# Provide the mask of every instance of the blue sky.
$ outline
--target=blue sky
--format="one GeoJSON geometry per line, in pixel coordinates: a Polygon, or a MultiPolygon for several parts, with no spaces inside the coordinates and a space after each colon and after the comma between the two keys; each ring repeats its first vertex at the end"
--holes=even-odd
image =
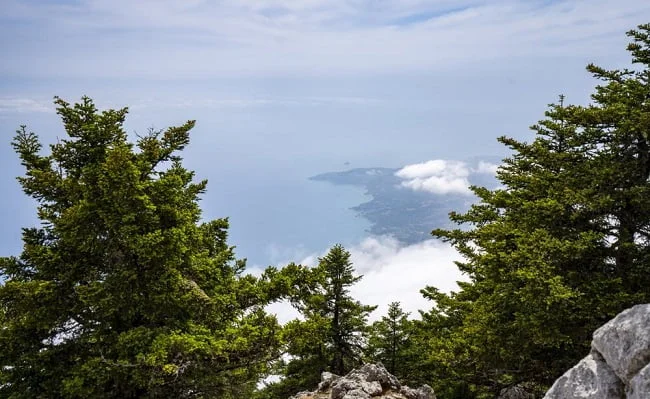
{"type": "MultiPolygon", "coordinates": [[[[64,134],[51,104],[54,94],[72,102],[87,93],[102,107],[131,107],[126,129],[133,133],[198,119],[186,157],[188,166],[211,182],[202,204],[207,217],[232,216],[232,241],[255,266],[312,257],[338,240],[353,247],[359,263],[389,264],[385,270],[409,263],[420,273],[431,269],[436,257],[450,260],[453,254],[436,243],[407,248],[385,238],[362,241],[363,223],[345,222],[346,210],[362,197],[353,191],[324,200],[327,191],[301,186],[309,175],[350,167],[373,166],[398,167],[438,159],[463,159],[474,156],[505,154],[495,138],[503,134],[530,140],[529,126],[542,117],[546,106],[563,92],[572,103],[586,103],[594,82],[583,69],[590,61],[611,68],[628,66],[625,31],[650,20],[650,3],[643,0],[582,0],[560,1],[512,0],[235,0],[87,0],[0,0],[0,47],[3,57],[0,73],[0,186],[4,194],[0,199],[0,255],[16,254],[20,251],[19,227],[34,223],[32,205],[22,194],[14,179],[22,170],[8,143],[16,127],[25,123],[48,143],[64,134]],[[310,201],[327,216],[309,223],[310,201]],[[293,208],[300,208],[301,216],[291,217],[293,208]]],[[[383,278],[368,264],[359,267],[373,273],[372,282],[383,278]]]]}

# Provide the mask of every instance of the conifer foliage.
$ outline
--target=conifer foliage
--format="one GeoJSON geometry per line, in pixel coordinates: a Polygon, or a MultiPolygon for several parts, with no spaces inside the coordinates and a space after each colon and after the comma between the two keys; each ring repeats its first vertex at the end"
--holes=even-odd
{"type": "Polygon", "coordinates": [[[68,137],[53,145],[47,155],[41,154],[42,146],[37,136],[22,126],[12,143],[27,172],[19,180],[25,192],[37,201],[41,226],[23,229],[24,250],[20,256],[0,259],[0,272],[5,282],[0,286],[0,396],[12,398],[80,398],[229,397],[251,389],[267,362],[278,354],[277,321],[263,312],[269,285],[243,274],[244,263],[234,259],[233,249],[226,244],[228,221],[224,219],[202,222],[197,198],[206,190],[206,181],[194,182],[194,173],[184,168],[179,153],[187,144],[194,121],[140,137],[135,145],[129,142],[123,125],[128,109],[99,111],[87,96],[74,106],[60,99],[55,100],[68,137]]]}
{"type": "Polygon", "coordinates": [[[408,378],[410,363],[412,356],[411,338],[414,329],[413,322],[408,319],[409,314],[403,311],[399,302],[393,302],[389,304],[387,314],[371,325],[371,331],[368,346],[369,357],[374,361],[378,361],[382,363],[390,373],[396,376],[403,382],[408,378]]]}
{"type": "Polygon", "coordinates": [[[264,397],[279,398],[288,397],[297,391],[311,389],[318,384],[322,372],[328,371],[339,375],[343,375],[362,364],[367,332],[367,316],[377,307],[363,305],[351,296],[350,288],[362,278],[355,275],[349,252],[340,245],[335,245],[325,256],[319,259],[319,263],[312,271],[310,285],[312,289],[304,294],[296,305],[304,319],[291,321],[285,327],[283,335],[289,361],[279,370],[283,380],[268,387],[264,397]]]}
{"type": "Polygon", "coordinates": [[[627,34],[634,40],[628,47],[637,70],[608,70],[592,65],[587,68],[602,84],[596,87],[590,106],[565,105],[564,100],[550,106],[544,120],[532,127],[536,134],[535,140],[529,143],[506,137],[498,139],[513,152],[497,173],[503,187],[496,190],[473,188],[480,201],[464,214],[452,214],[452,220],[468,227],[452,230],[435,230],[434,235],[452,243],[466,259],[458,265],[471,279],[459,292],[447,296],[429,287],[423,292],[437,304],[425,318],[431,330],[440,332],[429,341],[432,363],[445,370],[444,375],[473,384],[489,396],[510,385],[522,385],[540,394],[568,368],[588,352],[591,334],[595,328],[627,307],[650,300],[650,134],[650,25],[643,25],[627,34]]]}

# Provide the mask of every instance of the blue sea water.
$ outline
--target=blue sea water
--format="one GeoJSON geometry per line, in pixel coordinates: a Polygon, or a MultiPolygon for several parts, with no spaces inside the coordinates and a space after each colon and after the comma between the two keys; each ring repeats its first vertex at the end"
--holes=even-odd
{"type": "Polygon", "coordinates": [[[241,258],[247,258],[249,267],[256,268],[272,265],[282,266],[286,262],[299,262],[307,256],[325,251],[333,244],[351,245],[358,242],[365,236],[370,224],[367,220],[360,217],[350,208],[368,200],[363,187],[337,186],[329,183],[307,180],[312,175],[308,170],[298,169],[290,171],[269,169],[251,171],[240,170],[229,173],[225,176],[209,176],[208,190],[201,203],[205,220],[228,216],[230,223],[230,243],[236,246],[236,255],[241,258]]]}

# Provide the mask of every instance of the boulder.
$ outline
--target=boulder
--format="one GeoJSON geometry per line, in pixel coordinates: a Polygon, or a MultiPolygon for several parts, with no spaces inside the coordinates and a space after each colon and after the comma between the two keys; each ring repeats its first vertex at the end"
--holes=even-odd
{"type": "Polygon", "coordinates": [[[650,305],[637,305],[621,313],[594,332],[592,347],[601,354],[607,363],[624,383],[629,383],[634,375],[650,362],[650,305]]]}
{"type": "Polygon", "coordinates": [[[320,392],[328,390],[331,386],[333,382],[340,378],[341,377],[337,375],[329,372],[323,372],[321,375],[321,381],[318,386],[318,391],[320,392]]]}
{"type": "Polygon", "coordinates": [[[650,399],[650,304],[635,306],[624,311],[595,331],[593,336],[591,353],[557,380],[546,394],[543,399],[568,399],[572,398],[589,399],[650,399]]]}
{"type": "Polygon", "coordinates": [[[622,383],[614,372],[597,353],[592,353],[581,360],[578,364],[568,371],[556,381],[544,397],[544,399],[567,399],[571,398],[592,399],[621,399],[624,391],[622,383]]]}
{"type": "Polygon", "coordinates": [[[349,378],[346,376],[334,382],[331,389],[331,399],[347,399],[373,397],[381,395],[383,391],[380,382],[376,381],[368,381],[357,379],[349,378]]]}
{"type": "Polygon", "coordinates": [[[369,399],[373,398],[384,399],[436,399],[435,393],[431,387],[425,385],[417,389],[410,388],[401,384],[398,379],[387,371],[381,363],[377,364],[366,364],[342,377],[328,372],[322,373],[321,380],[316,391],[312,392],[300,392],[291,399],[369,399]]]}
{"type": "Polygon", "coordinates": [[[628,386],[627,393],[627,399],[645,399],[650,398],[650,365],[647,365],[638,373],[632,378],[628,386]]]}
{"type": "Polygon", "coordinates": [[[425,384],[419,388],[415,389],[404,386],[400,389],[400,393],[407,399],[435,399],[435,394],[433,389],[429,386],[425,384]]]}

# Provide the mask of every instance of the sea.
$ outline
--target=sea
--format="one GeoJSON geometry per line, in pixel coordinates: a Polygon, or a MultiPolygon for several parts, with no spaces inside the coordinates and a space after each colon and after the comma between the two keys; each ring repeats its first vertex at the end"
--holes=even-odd
{"type": "Polygon", "coordinates": [[[362,187],[336,185],[326,182],[308,180],[318,171],[301,168],[277,170],[273,168],[252,171],[240,170],[229,173],[227,178],[216,176],[208,177],[208,189],[201,203],[205,220],[228,216],[230,224],[229,243],[234,246],[237,257],[247,259],[248,267],[254,269],[273,265],[280,267],[291,262],[300,262],[308,256],[321,255],[334,244],[348,246],[356,244],[366,236],[370,223],[349,208],[370,200],[362,187]]]}

